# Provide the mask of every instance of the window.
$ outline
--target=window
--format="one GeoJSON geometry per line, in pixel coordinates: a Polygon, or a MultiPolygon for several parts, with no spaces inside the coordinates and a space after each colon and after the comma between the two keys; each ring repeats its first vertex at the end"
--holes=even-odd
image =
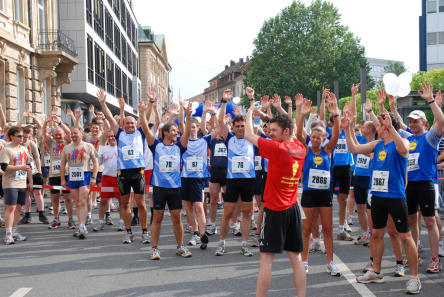
{"type": "Polygon", "coordinates": [[[88,58],[87,56],[88,68],[88,81],[94,84],[94,69],[93,65],[94,61],[93,54],[93,42],[92,38],[88,35],[87,36],[87,52],[88,58]]]}
{"type": "Polygon", "coordinates": [[[444,12],[444,0],[440,0],[439,3],[439,12],[444,12]]]}
{"type": "Polygon", "coordinates": [[[112,7],[112,3],[113,1],[112,0],[108,0],[109,5],[112,7]]]}
{"type": "Polygon", "coordinates": [[[128,100],[128,104],[131,106],[133,106],[133,97],[132,82],[131,78],[128,78],[128,94],[129,92],[128,98],[129,96],[128,100]]]}
{"type": "Polygon", "coordinates": [[[123,28],[125,28],[126,24],[126,8],[124,0],[120,0],[120,21],[123,28]]]}
{"type": "Polygon", "coordinates": [[[108,47],[112,50],[113,48],[113,21],[111,15],[107,9],[105,7],[105,20],[106,38],[106,43],[108,47]]]}
{"type": "Polygon", "coordinates": [[[90,24],[92,27],[92,10],[91,1],[93,0],[86,0],[86,17],[88,24],[90,24]]]}
{"type": "Polygon", "coordinates": [[[127,65],[127,47],[125,38],[123,34],[121,36],[121,46],[122,56],[121,60],[124,66],[126,67],[127,65]]]}
{"type": "Polygon", "coordinates": [[[41,39],[40,44],[46,44],[46,19],[45,4],[45,0],[39,0],[38,3],[38,18],[40,35],[41,39]]]}
{"type": "Polygon", "coordinates": [[[22,20],[22,0],[14,0],[14,20],[18,22],[21,22],[22,20]]]}
{"type": "Polygon", "coordinates": [[[0,11],[5,11],[5,0],[0,0],[0,11]]]}
{"type": "Polygon", "coordinates": [[[133,71],[132,69],[133,65],[132,66],[133,62],[132,64],[133,55],[131,54],[131,50],[129,44],[128,45],[128,67],[127,67],[130,73],[134,72],[133,71]]]}
{"type": "Polygon", "coordinates": [[[131,26],[132,24],[130,14],[128,10],[127,9],[126,16],[126,32],[128,36],[131,36],[131,26]]]}
{"type": "Polygon", "coordinates": [[[117,17],[119,17],[120,13],[120,0],[113,0],[113,10],[117,17]]]}
{"type": "Polygon", "coordinates": [[[427,1],[427,13],[436,13],[437,11],[436,12],[437,1],[429,1],[431,0],[427,1]]]}
{"type": "Polygon", "coordinates": [[[122,91],[121,86],[122,84],[121,79],[121,70],[116,64],[115,67],[115,96],[119,98],[120,97],[122,96],[122,91]]]}
{"type": "Polygon", "coordinates": [[[114,25],[114,45],[114,52],[116,56],[120,59],[121,58],[120,43],[120,31],[118,26],[116,22],[114,25]]]}
{"type": "Polygon", "coordinates": [[[23,112],[24,112],[25,108],[24,109],[25,103],[25,94],[24,96],[25,91],[24,89],[25,87],[23,71],[21,69],[17,69],[16,71],[17,81],[17,120],[20,120],[23,112]]]}
{"type": "Polygon", "coordinates": [[[433,45],[437,44],[437,33],[435,32],[431,32],[433,33],[427,33],[427,45],[433,45]]]}
{"type": "Polygon", "coordinates": [[[134,53],[133,52],[132,56],[133,64],[132,73],[135,77],[137,74],[137,59],[134,53]]]}
{"type": "Polygon", "coordinates": [[[51,80],[49,79],[43,81],[43,92],[42,99],[44,107],[44,113],[46,114],[50,114],[51,110],[51,80]]]}
{"type": "Polygon", "coordinates": [[[95,47],[95,82],[96,86],[101,88],[104,89],[105,87],[105,55],[103,49],[100,48],[96,42],[95,47]]]}
{"type": "Polygon", "coordinates": [[[94,29],[97,33],[103,40],[104,36],[104,32],[103,25],[104,21],[103,12],[103,1],[101,0],[94,0],[94,29]]]}
{"type": "Polygon", "coordinates": [[[124,99],[124,100],[128,105],[128,101],[127,84],[127,77],[125,73],[123,71],[122,73],[122,95],[124,99]]]}
{"type": "Polygon", "coordinates": [[[444,32],[440,32],[438,33],[439,35],[439,39],[438,37],[439,41],[439,44],[444,44],[444,32]]]}
{"type": "Polygon", "coordinates": [[[106,87],[106,91],[110,94],[114,95],[114,62],[107,54],[106,59],[106,83],[107,81],[106,87]]]}

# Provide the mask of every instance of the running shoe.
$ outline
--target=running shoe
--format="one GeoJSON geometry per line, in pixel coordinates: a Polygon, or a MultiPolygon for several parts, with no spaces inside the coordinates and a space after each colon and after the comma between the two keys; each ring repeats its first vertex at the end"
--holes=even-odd
{"type": "Polygon", "coordinates": [[[394,276],[398,277],[402,277],[405,276],[405,266],[402,264],[397,264],[394,271],[394,276]]]}
{"type": "Polygon", "coordinates": [[[134,239],[134,235],[131,233],[132,234],[128,233],[127,233],[126,232],[125,237],[123,241],[124,244],[130,244],[132,243],[134,239]]]}
{"type": "Polygon", "coordinates": [[[10,245],[15,244],[14,238],[13,238],[12,234],[9,234],[5,236],[5,240],[4,241],[5,245],[10,245]]]}
{"type": "Polygon", "coordinates": [[[189,226],[188,226],[185,228],[185,232],[188,233],[194,234],[192,233],[194,233],[193,228],[191,225],[189,226]]]}
{"type": "Polygon", "coordinates": [[[251,230],[257,230],[257,225],[255,221],[252,221],[251,224],[251,230]]]}
{"type": "Polygon", "coordinates": [[[143,244],[147,244],[151,243],[151,238],[149,233],[142,233],[141,238],[141,240],[143,244]]]}
{"type": "Polygon", "coordinates": [[[241,249],[240,253],[241,251],[241,254],[247,257],[249,257],[253,256],[253,254],[250,249],[247,245],[242,245],[241,249]]]}
{"type": "Polygon", "coordinates": [[[27,217],[26,216],[25,214],[20,220],[18,224],[21,225],[26,224],[30,224],[32,223],[32,219],[27,217]]]}
{"type": "Polygon", "coordinates": [[[421,283],[419,279],[417,278],[412,278],[407,282],[406,287],[406,293],[409,294],[416,294],[420,293],[421,287],[421,283]]]}
{"type": "Polygon", "coordinates": [[[78,238],[81,239],[85,239],[87,237],[88,233],[87,228],[85,227],[83,228],[79,228],[79,234],[78,238]]]}
{"type": "Polygon", "coordinates": [[[158,249],[157,248],[153,248],[151,253],[150,258],[152,260],[160,260],[160,253],[158,249]]]}
{"type": "Polygon", "coordinates": [[[444,246],[441,246],[440,244],[439,249],[439,257],[444,257],[444,246]]]}
{"type": "Polygon", "coordinates": [[[105,221],[106,225],[113,225],[113,222],[110,215],[105,217],[105,221]]]}
{"type": "Polygon", "coordinates": [[[233,230],[233,235],[239,237],[242,235],[239,221],[237,224],[236,222],[233,230]]]}
{"type": "Polygon", "coordinates": [[[216,224],[211,224],[209,228],[206,232],[206,234],[210,236],[216,234],[217,234],[217,229],[216,224]]]}
{"type": "Polygon", "coordinates": [[[68,222],[68,228],[71,229],[75,229],[76,227],[76,225],[73,219],[70,219],[68,222]]]}
{"type": "Polygon", "coordinates": [[[183,246],[182,246],[178,248],[177,247],[176,254],[178,256],[180,256],[186,258],[192,257],[192,253],[189,251],[187,247],[183,246]]]}
{"type": "Polygon", "coordinates": [[[57,220],[53,220],[52,224],[49,226],[48,225],[48,229],[56,229],[62,224],[57,220]]]}
{"type": "Polygon", "coordinates": [[[310,252],[314,252],[321,251],[321,247],[320,242],[316,241],[313,241],[311,244],[309,251],[310,252]]]}
{"type": "Polygon", "coordinates": [[[343,232],[337,234],[337,240],[349,241],[353,241],[353,239],[347,232],[343,231],[343,232]]]}
{"type": "Polygon", "coordinates": [[[426,270],[426,272],[431,273],[437,273],[441,271],[442,270],[442,266],[441,262],[439,258],[436,258],[434,261],[432,257],[432,259],[426,270]]]}
{"type": "Polygon", "coordinates": [[[104,225],[106,224],[102,223],[98,223],[96,227],[93,228],[93,231],[98,232],[104,230],[104,225]]]}
{"type": "Polygon", "coordinates": [[[89,225],[92,224],[92,217],[91,216],[87,216],[87,219],[85,225],[89,225]]]}
{"type": "Polygon", "coordinates": [[[307,262],[303,262],[305,271],[307,274],[309,271],[309,266],[307,262]]]}
{"type": "Polygon", "coordinates": [[[225,252],[225,245],[223,243],[219,243],[219,245],[216,250],[215,252],[215,256],[223,256],[225,252]]]}
{"type": "Polygon", "coordinates": [[[201,243],[201,241],[199,235],[195,234],[194,234],[191,238],[188,243],[189,246],[196,246],[196,245],[201,243]]]}
{"type": "Polygon", "coordinates": [[[44,224],[49,224],[49,220],[47,218],[45,214],[43,214],[39,216],[39,221],[43,223],[44,224]]]}
{"type": "Polygon", "coordinates": [[[207,237],[206,233],[204,233],[200,238],[201,246],[200,244],[200,249],[206,249],[209,241],[208,235],[207,237]]]}
{"type": "Polygon", "coordinates": [[[349,225],[353,225],[353,220],[352,216],[349,215],[347,219],[347,224],[349,225]]]}
{"type": "MultiPolygon", "coordinates": [[[[419,254],[418,256],[418,266],[423,264],[424,260],[423,262],[422,256],[421,258],[419,254]]],[[[405,267],[409,266],[408,260],[407,259],[403,259],[403,262],[404,266],[407,266],[405,267]]]]}
{"type": "Polygon", "coordinates": [[[135,215],[132,219],[131,224],[131,226],[137,226],[139,224],[139,220],[137,216],[136,218],[135,215]]]}
{"type": "Polygon", "coordinates": [[[80,231],[78,227],[76,226],[75,228],[75,232],[73,233],[73,237],[79,237],[80,233],[80,231]]]}
{"type": "Polygon", "coordinates": [[[224,207],[224,202],[223,201],[221,202],[217,202],[217,209],[223,209],[224,207]]]}
{"type": "Polygon", "coordinates": [[[17,231],[13,234],[13,237],[16,242],[17,241],[26,241],[27,239],[27,237],[22,235],[17,231]]]}
{"type": "Polygon", "coordinates": [[[374,270],[368,270],[364,275],[357,277],[356,276],[356,281],[360,283],[373,283],[371,282],[378,283],[383,283],[384,281],[383,275],[382,273],[378,274],[373,271],[374,270]]]}
{"type": "Polygon", "coordinates": [[[366,234],[361,235],[356,241],[354,241],[355,246],[356,245],[368,246],[369,242],[369,236],[366,234]]]}
{"type": "Polygon", "coordinates": [[[255,234],[252,239],[250,243],[250,246],[253,247],[259,247],[260,241],[260,236],[259,234],[255,234]]]}
{"type": "Polygon", "coordinates": [[[333,261],[331,261],[327,266],[327,272],[330,273],[331,276],[337,276],[337,277],[341,276],[341,273],[333,261]]]}
{"type": "Polygon", "coordinates": [[[68,214],[66,207],[64,207],[62,211],[63,214],[66,215],[68,214]]]}
{"type": "Polygon", "coordinates": [[[114,203],[113,201],[111,204],[111,209],[110,207],[111,211],[112,212],[117,212],[119,209],[118,208],[114,203]]]}
{"type": "Polygon", "coordinates": [[[347,232],[352,232],[352,230],[348,223],[346,221],[344,225],[344,230],[347,232]]]}
{"type": "Polygon", "coordinates": [[[126,228],[125,227],[124,222],[120,222],[119,225],[119,229],[118,227],[117,231],[125,231],[126,228]]]}
{"type": "Polygon", "coordinates": [[[54,215],[54,210],[50,210],[50,214],[53,215],[54,215]]]}
{"type": "Polygon", "coordinates": [[[365,273],[372,270],[373,268],[373,263],[371,260],[364,268],[362,272],[365,273]]]}

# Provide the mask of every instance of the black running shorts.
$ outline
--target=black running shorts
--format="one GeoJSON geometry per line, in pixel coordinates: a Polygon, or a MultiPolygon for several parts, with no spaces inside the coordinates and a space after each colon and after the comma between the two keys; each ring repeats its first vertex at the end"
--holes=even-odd
{"type": "Polygon", "coordinates": [[[371,199],[371,215],[373,223],[373,228],[378,229],[385,228],[387,225],[388,213],[392,216],[396,229],[400,233],[405,233],[410,231],[409,226],[407,210],[407,204],[405,199],[401,198],[387,198],[375,196],[373,195],[371,199]]]}
{"type": "Polygon", "coordinates": [[[118,171],[118,177],[117,175],[118,182],[118,186],[120,195],[122,196],[130,194],[132,188],[135,195],[136,194],[145,194],[145,181],[144,170],[141,168],[137,168],[135,169],[127,169],[118,171]]]}
{"type": "Polygon", "coordinates": [[[173,210],[182,209],[182,201],[180,192],[180,188],[165,188],[153,186],[153,193],[152,197],[153,201],[153,208],[156,210],[164,210],[167,203],[168,205],[168,209],[173,210]]]}
{"type": "Polygon", "coordinates": [[[435,216],[435,189],[433,181],[409,181],[407,185],[406,191],[408,211],[408,215],[414,214],[418,212],[418,207],[421,211],[421,214],[425,217],[430,217],[435,216]]]}

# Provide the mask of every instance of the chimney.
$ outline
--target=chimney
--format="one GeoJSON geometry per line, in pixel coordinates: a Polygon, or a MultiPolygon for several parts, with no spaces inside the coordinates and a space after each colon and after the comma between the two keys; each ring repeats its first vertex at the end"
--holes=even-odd
{"type": "Polygon", "coordinates": [[[230,60],[230,67],[234,66],[235,64],[236,63],[232,60],[230,60]]]}
{"type": "Polygon", "coordinates": [[[239,61],[242,65],[244,61],[243,58],[240,58],[239,61]]]}
{"type": "Polygon", "coordinates": [[[228,65],[225,65],[225,70],[227,70],[228,69],[228,65]]]}
{"type": "Polygon", "coordinates": [[[249,56],[246,57],[246,62],[249,62],[249,56]]]}

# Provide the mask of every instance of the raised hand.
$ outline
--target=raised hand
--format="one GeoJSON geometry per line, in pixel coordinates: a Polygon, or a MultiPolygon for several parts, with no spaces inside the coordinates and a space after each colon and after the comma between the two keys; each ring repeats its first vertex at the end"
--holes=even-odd
{"type": "MultiPolygon", "coordinates": [[[[186,100],[179,96],[178,100],[181,107],[184,107],[186,103],[186,100]]],[[[177,106],[176,103],[175,105],[177,106]]]]}
{"type": "Polygon", "coordinates": [[[324,101],[328,98],[330,91],[330,90],[323,87],[322,90],[322,101],[324,101]]]}
{"type": "Polygon", "coordinates": [[[100,104],[104,104],[106,101],[106,95],[103,89],[99,89],[99,91],[97,93],[97,97],[100,104]]]}
{"type": "Polygon", "coordinates": [[[119,97],[118,100],[119,105],[120,109],[124,109],[125,105],[125,102],[123,97],[119,97]]]}
{"type": "Polygon", "coordinates": [[[254,93],[255,93],[253,88],[249,87],[246,88],[246,93],[249,99],[253,99],[254,95],[254,93]]]}
{"type": "Polygon", "coordinates": [[[233,106],[233,113],[236,115],[240,115],[241,113],[241,107],[237,105],[235,106],[233,106]]]}
{"type": "Polygon", "coordinates": [[[372,103],[370,99],[366,99],[365,105],[364,108],[367,113],[370,113],[372,110],[372,103]]]}
{"type": "Polygon", "coordinates": [[[443,95],[441,90],[437,91],[437,92],[435,96],[435,103],[439,106],[437,107],[442,108],[443,99],[443,95]]]}
{"type": "Polygon", "coordinates": [[[391,108],[395,108],[396,98],[392,95],[389,94],[388,96],[389,102],[390,109],[391,108]]]}
{"type": "Polygon", "coordinates": [[[188,101],[188,103],[186,107],[184,107],[184,111],[186,115],[186,117],[191,117],[192,113],[192,102],[188,101]]]}
{"type": "Polygon", "coordinates": [[[432,84],[428,83],[422,83],[420,87],[421,87],[421,91],[418,91],[418,93],[422,98],[428,102],[429,102],[433,100],[433,88],[432,84]]]}
{"type": "Polygon", "coordinates": [[[349,113],[344,113],[344,114],[341,118],[340,124],[340,128],[345,129],[349,127],[351,122],[351,114],[349,113]]]}
{"type": "Polygon", "coordinates": [[[146,105],[144,101],[142,100],[141,100],[138,105],[139,114],[140,113],[141,113],[145,111],[146,109],[146,105]]]}
{"type": "Polygon", "coordinates": [[[327,104],[328,102],[328,109],[331,116],[335,116],[339,115],[339,109],[337,103],[336,98],[329,96],[328,99],[327,104]]]}
{"type": "Polygon", "coordinates": [[[304,103],[304,99],[302,94],[298,93],[299,94],[296,94],[295,98],[295,102],[296,108],[298,108],[304,103]]]}
{"type": "Polygon", "coordinates": [[[260,98],[262,99],[260,100],[262,108],[266,109],[268,108],[270,104],[269,97],[270,96],[266,95],[260,98]]]}
{"type": "Polygon", "coordinates": [[[288,105],[292,105],[292,101],[291,97],[287,96],[284,97],[284,102],[288,105]]]}
{"type": "MultiPolygon", "coordinates": [[[[231,100],[232,96],[233,98],[232,90],[230,89],[226,89],[223,94],[223,97],[224,101],[227,101],[231,100]]],[[[254,90],[253,93],[254,95],[254,90]]]]}
{"type": "Polygon", "coordinates": [[[148,89],[147,96],[149,100],[150,101],[154,101],[156,97],[156,90],[154,86],[152,85],[150,85],[148,89]]]}
{"type": "Polygon", "coordinates": [[[170,114],[177,116],[179,112],[179,108],[177,104],[174,103],[170,105],[169,110],[168,110],[170,114]]]}
{"type": "Polygon", "coordinates": [[[377,92],[377,102],[379,106],[384,106],[386,99],[386,93],[384,89],[379,89],[377,92]]]}
{"type": "Polygon", "coordinates": [[[67,108],[66,113],[67,115],[71,117],[72,115],[73,117],[73,113],[71,109],[71,108],[67,108]]]}
{"type": "Polygon", "coordinates": [[[277,108],[281,107],[281,97],[279,95],[275,94],[274,93],[271,103],[275,108],[277,108]]]}
{"type": "Polygon", "coordinates": [[[23,117],[31,117],[31,114],[30,110],[27,110],[23,112],[23,117]]]}
{"type": "Polygon", "coordinates": [[[105,117],[103,113],[101,112],[97,112],[96,115],[96,117],[103,119],[105,119],[105,117]]]}
{"type": "Polygon", "coordinates": [[[81,116],[82,116],[83,113],[81,109],[80,108],[76,108],[74,111],[75,117],[78,118],[81,116]]]}
{"type": "Polygon", "coordinates": [[[203,105],[203,112],[207,112],[214,109],[213,104],[211,101],[207,100],[203,105]]]}
{"type": "Polygon", "coordinates": [[[356,96],[357,92],[358,93],[360,85],[360,83],[356,84],[353,84],[351,88],[351,90],[352,96],[356,96]]]}
{"type": "Polygon", "coordinates": [[[56,106],[53,106],[52,110],[51,111],[51,115],[57,115],[59,110],[60,109],[56,106]]]}
{"type": "Polygon", "coordinates": [[[309,100],[305,98],[303,100],[303,104],[302,104],[300,109],[301,112],[304,116],[310,112],[312,103],[311,100],[309,100]]]}
{"type": "Polygon", "coordinates": [[[89,109],[89,113],[94,114],[95,108],[94,109],[94,105],[91,104],[91,106],[90,104],[88,111],[89,109]]]}
{"type": "Polygon", "coordinates": [[[392,121],[390,116],[388,112],[386,111],[380,115],[380,117],[382,120],[382,125],[388,129],[390,129],[392,126],[392,121]]]}
{"type": "Polygon", "coordinates": [[[343,112],[346,113],[351,112],[352,110],[352,104],[350,101],[346,103],[343,108],[343,112]]]}

